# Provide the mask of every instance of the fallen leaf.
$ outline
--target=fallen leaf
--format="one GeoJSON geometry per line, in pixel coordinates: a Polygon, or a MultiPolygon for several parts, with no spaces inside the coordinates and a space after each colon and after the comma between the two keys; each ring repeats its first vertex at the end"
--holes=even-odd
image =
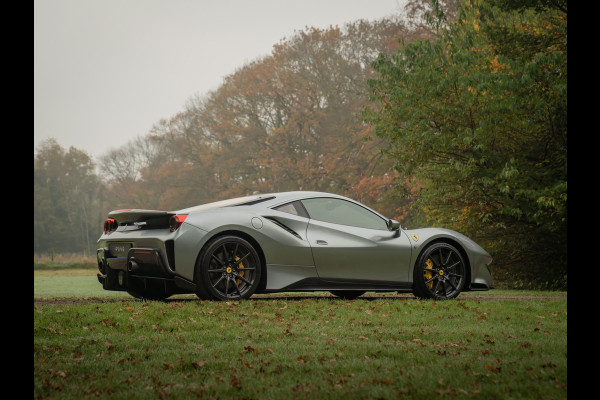
{"type": "Polygon", "coordinates": [[[495,367],[494,365],[490,364],[486,364],[486,368],[491,371],[498,372],[502,371],[501,370],[501,367],[495,367]]]}
{"type": "Polygon", "coordinates": [[[234,387],[239,390],[241,389],[241,383],[240,379],[235,376],[232,376],[230,380],[230,384],[234,387]]]}
{"type": "Polygon", "coordinates": [[[254,348],[250,346],[246,346],[245,345],[244,350],[246,353],[253,352],[255,354],[259,354],[260,352],[259,350],[254,348]]]}

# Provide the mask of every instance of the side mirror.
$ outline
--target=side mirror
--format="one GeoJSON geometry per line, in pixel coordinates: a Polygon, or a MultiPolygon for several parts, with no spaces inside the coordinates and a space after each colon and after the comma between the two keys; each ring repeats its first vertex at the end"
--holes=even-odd
{"type": "Polygon", "coordinates": [[[392,219],[389,219],[387,222],[387,226],[390,231],[398,231],[400,228],[400,222],[397,221],[392,219]]]}

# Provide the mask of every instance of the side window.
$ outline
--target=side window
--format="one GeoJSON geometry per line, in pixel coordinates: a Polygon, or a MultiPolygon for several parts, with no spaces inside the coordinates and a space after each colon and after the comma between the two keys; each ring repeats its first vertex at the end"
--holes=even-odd
{"type": "Polygon", "coordinates": [[[295,215],[298,215],[297,211],[293,204],[292,203],[288,203],[281,206],[276,207],[273,209],[280,211],[288,213],[295,215]]]}
{"type": "Polygon", "coordinates": [[[295,215],[303,217],[308,218],[308,216],[302,204],[301,205],[298,201],[294,201],[294,202],[284,204],[273,208],[273,209],[295,215]]]}
{"type": "Polygon", "coordinates": [[[388,230],[386,221],[372,212],[354,203],[340,199],[330,198],[316,198],[314,199],[306,199],[301,201],[311,218],[321,221],[344,225],[371,229],[388,230]]]}

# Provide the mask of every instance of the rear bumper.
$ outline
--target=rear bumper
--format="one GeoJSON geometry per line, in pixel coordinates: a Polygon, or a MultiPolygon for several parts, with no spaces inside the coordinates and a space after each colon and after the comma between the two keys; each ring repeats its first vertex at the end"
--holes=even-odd
{"type": "Polygon", "coordinates": [[[177,275],[169,266],[164,263],[160,248],[130,248],[125,256],[118,257],[111,253],[109,247],[99,247],[97,251],[98,268],[100,273],[96,276],[105,290],[122,291],[137,291],[141,288],[146,288],[151,281],[154,286],[163,287],[167,295],[179,293],[195,293],[196,287],[194,283],[177,275]]]}

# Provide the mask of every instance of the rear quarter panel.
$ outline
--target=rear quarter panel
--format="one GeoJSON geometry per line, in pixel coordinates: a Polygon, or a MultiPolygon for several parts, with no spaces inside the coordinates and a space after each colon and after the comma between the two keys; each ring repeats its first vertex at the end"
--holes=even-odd
{"type": "Polygon", "coordinates": [[[284,287],[300,279],[317,276],[310,246],[306,238],[306,231],[307,219],[274,210],[256,210],[241,206],[210,210],[190,214],[180,228],[180,232],[175,241],[175,257],[178,273],[190,280],[194,280],[194,270],[197,259],[204,246],[215,236],[230,233],[241,232],[253,238],[260,247],[264,255],[267,266],[267,289],[276,289],[284,287]],[[287,232],[269,220],[264,216],[272,216],[280,219],[298,233],[300,239],[287,232]]]}

